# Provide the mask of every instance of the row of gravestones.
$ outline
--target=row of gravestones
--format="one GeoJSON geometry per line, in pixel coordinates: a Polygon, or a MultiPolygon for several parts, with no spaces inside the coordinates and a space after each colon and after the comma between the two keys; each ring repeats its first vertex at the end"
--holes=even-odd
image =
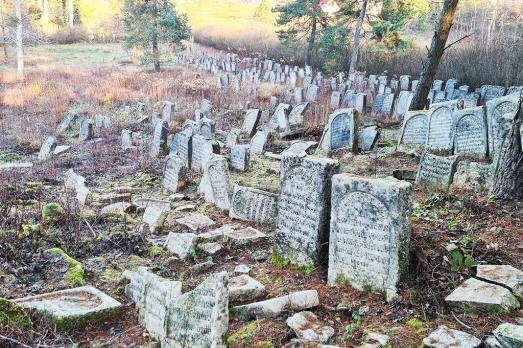
{"type": "Polygon", "coordinates": [[[462,100],[432,104],[429,110],[407,112],[399,134],[398,151],[424,150],[417,176],[417,182],[429,186],[447,189],[453,181],[456,171],[462,176],[470,175],[469,171],[472,167],[477,174],[477,179],[482,181],[482,189],[487,189],[493,184],[498,168],[501,152],[508,133],[512,127],[512,122],[521,105],[521,95],[515,94],[490,100],[483,106],[462,109],[463,105],[462,100]],[[467,161],[458,161],[459,158],[467,158],[467,161]]]}

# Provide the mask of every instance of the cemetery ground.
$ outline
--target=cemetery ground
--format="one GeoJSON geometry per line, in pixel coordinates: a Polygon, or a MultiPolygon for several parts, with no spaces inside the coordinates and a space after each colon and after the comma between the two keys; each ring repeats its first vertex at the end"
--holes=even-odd
{"type": "MultiPolygon", "coordinates": [[[[99,65],[74,68],[85,60],[80,45],[58,57],[53,57],[51,70],[43,72],[39,62],[29,63],[39,66],[22,82],[11,81],[9,73],[2,73],[0,129],[0,163],[36,162],[32,169],[0,170],[0,297],[13,299],[89,284],[104,292],[123,304],[122,312],[111,319],[79,330],[62,331],[46,318],[31,313],[32,327],[1,321],[7,311],[0,298],[0,346],[117,346],[147,346],[151,341],[150,334],[139,324],[137,308],[124,292],[126,283],[122,272],[144,265],[161,277],[182,281],[184,294],[193,289],[212,273],[226,271],[232,274],[238,265],[246,264],[252,268],[250,275],[266,286],[266,293],[257,297],[259,301],[313,288],[318,291],[320,303],[313,311],[323,322],[335,329],[335,335],[329,342],[340,346],[359,347],[368,331],[389,335],[391,347],[418,347],[423,338],[442,324],[480,337],[496,328],[501,322],[521,320],[523,312],[474,314],[457,311],[446,304],[444,298],[474,273],[476,264],[507,264],[523,270],[523,242],[521,238],[523,209],[522,202],[501,202],[496,197],[465,190],[437,191],[415,186],[413,192],[412,230],[408,274],[398,285],[399,300],[387,304],[383,293],[373,293],[370,288],[360,291],[343,282],[335,286],[327,285],[327,266],[295,268],[273,253],[275,227],[269,224],[232,220],[228,214],[202,198],[197,191],[202,173],[188,170],[185,188],[177,196],[162,189],[163,160],[149,157],[149,138],[139,138],[133,148],[122,150],[119,137],[123,128],[146,135],[151,133],[150,123],[137,123],[125,105],[133,105],[139,101],[145,103],[145,116],[160,111],[164,100],[176,100],[175,121],[169,125],[169,135],[178,132],[185,120],[194,118],[194,111],[204,97],[211,101],[216,128],[225,132],[242,125],[247,100],[252,108],[266,109],[271,95],[279,93],[278,88],[262,83],[256,98],[216,87],[216,76],[189,68],[168,66],[160,75],[138,70],[131,64],[119,64],[118,51],[107,48],[98,49],[99,65]],[[244,245],[221,239],[223,249],[212,255],[200,249],[191,249],[187,258],[181,260],[162,246],[168,234],[188,232],[188,228],[175,220],[197,213],[208,216],[215,223],[198,230],[202,233],[227,225],[255,228],[268,235],[267,239],[244,245]],[[96,129],[96,140],[77,141],[78,127],[58,137],[59,144],[71,146],[65,153],[40,163],[35,160],[43,139],[54,132],[66,113],[72,111],[91,117],[97,114],[107,115],[111,123],[96,129]],[[101,215],[101,209],[115,202],[133,202],[138,198],[157,199],[169,202],[170,210],[161,228],[153,234],[140,229],[145,207],[135,206],[101,215]],[[79,211],[74,195],[64,186],[63,173],[70,169],[85,177],[91,196],[86,208],[79,211]],[[448,250],[451,244],[457,245],[461,258],[448,250]]],[[[414,176],[420,160],[416,155],[394,152],[399,125],[397,121],[364,117],[364,121],[373,121],[382,127],[377,148],[355,155],[346,151],[335,152],[333,157],[340,161],[340,172],[371,177],[414,176]]],[[[295,335],[284,321],[291,313],[284,313],[277,317],[247,321],[231,316],[227,337],[230,346],[279,347],[288,344],[295,335]]],[[[251,154],[251,167],[245,172],[231,171],[231,183],[279,193],[279,159],[251,154]]],[[[319,141],[330,112],[326,99],[311,107],[304,118],[305,132],[301,139],[319,141]]],[[[270,149],[276,152],[289,143],[275,141],[270,149]]],[[[254,302],[235,300],[228,307],[254,302]]]]}

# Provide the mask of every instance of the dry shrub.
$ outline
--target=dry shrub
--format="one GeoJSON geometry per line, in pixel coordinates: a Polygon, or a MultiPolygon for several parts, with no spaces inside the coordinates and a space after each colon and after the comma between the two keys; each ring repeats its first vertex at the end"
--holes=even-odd
{"type": "Polygon", "coordinates": [[[83,42],[88,40],[88,35],[84,28],[80,26],[76,26],[74,27],[69,27],[61,28],[48,36],[48,40],[53,43],[62,44],[69,44],[83,42]]]}

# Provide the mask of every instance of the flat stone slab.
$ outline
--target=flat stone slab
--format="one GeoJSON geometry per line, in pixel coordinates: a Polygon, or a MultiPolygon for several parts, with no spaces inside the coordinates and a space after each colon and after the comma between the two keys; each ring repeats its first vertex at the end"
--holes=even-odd
{"type": "Polygon", "coordinates": [[[197,238],[196,234],[190,233],[174,233],[170,232],[168,236],[166,241],[163,247],[177,256],[182,260],[186,258],[189,253],[196,245],[197,238]]]}
{"type": "Polygon", "coordinates": [[[225,231],[224,236],[233,244],[245,244],[259,241],[267,238],[267,235],[256,229],[251,227],[247,227],[242,229],[231,231],[225,231]]]}
{"type": "Polygon", "coordinates": [[[487,279],[487,280],[502,284],[511,288],[513,292],[523,293],[523,272],[509,265],[479,265],[477,268],[477,277],[487,279]]]}
{"type": "Polygon", "coordinates": [[[145,209],[148,207],[153,207],[158,208],[164,210],[169,210],[170,208],[170,201],[160,200],[161,199],[147,198],[138,198],[133,200],[133,205],[134,205],[140,209],[145,209]]]}
{"type": "Polygon", "coordinates": [[[230,232],[234,231],[237,227],[236,225],[224,225],[218,228],[204,233],[198,234],[198,239],[204,241],[215,241],[223,238],[225,232],[230,232]]]}
{"type": "Polygon", "coordinates": [[[496,328],[493,333],[497,341],[504,347],[523,347],[523,325],[517,325],[509,323],[503,323],[496,328]]]}
{"type": "Polygon", "coordinates": [[[101,209],[100,214],[101,217],[106,217],[116,212],[122,211],[125,212],[129,210],[132,206],[130,203],[126,202],[117,202],[119,203],[114,203],[107,206],[101,209]]]}
{"type": "Polygon", "coordinates": [[[480,346],[481,342],[478,338],[471,335],[461,331],[450,329],[443,325],[438,327],[438,329],[434,331],[427,337],[423,339],[424,347],[431,348],[475,348],[480,346]]]}
{"type": "Polygon", "coordinates": [[[203,243],[199,245],[199,248],[203,250],[206,253],[210,255],[214,255],[221,251],[223,248],[223,247],[220,243],[210,242],[208,243],[203,243]]]}
{"type": "Polygon", "coordinates": [[[248,266],[243,264],[236,266],[234,270],[234,273],[239,274],[249,274],[251,270],[252,269],[248,266]]]}
{"type": "Polygon", "coordinates": [[[54,155],[60,155],[70,150],[71,148],[71,146],[67,145],[57,145],[53,152],[54,155]]]}
{"type": "Polygon", "coordinates": [[[315,307],[319,305],[319,298],[316,290],[306,290],[292,293],[288,295],[250,304],[234,307],[231,310],[231,314],[238,317],[243,320],[250,320],[259,317],[277,317],[284,311],[288,310],[299,311],[315,307]]]}
{"type": "Polygon", "coordinates": [[[304,339],[310,341],[318,341],[323,343],[328,341],[335,333],[335,330],[331,327],[323,323],[319,320],[315,314],[309,311],[304,311],[295,314],[287,319],[286,323],[295,333],[299,338],[304,339]]]}
{"type": "Polygon", "coordinates": [[[33,168],[33,163],[29,162],[7,162],[9,163],[4,163],[0,164],[0,170],[23,169],[33,168]]]}
{"type": "Polygon", "coordinates": [[[508,313],[520,307],[519,302],[513,294],[507,289],[501,286],[478,280],[474,278],[470,278],[464,282],[445,299],[450,305],[458,307],[465,311],[473,311],[502,312],[508,313]]]}
{"type": "Polygon", "coordinates": [[[174,220],[178,223],[187,227],[193,231],[198,231],[204,228],[214,225],[215,223],[213,220],[206,216],[201,214],[193,214],[174,220]]]}
{"type": "Polygon", "coordinates": [[[50,318],[60,329],[67,330],[101,322],[117,314],[123,308],[120,303],[101,291],[91,286],[86,286],[23,298],[15,301],[24,308],[34,310],[43,315],[50,318]]]}
{"type": "Polygon", "coordinates": [[[265,294],[265,287],[264,285],[248,275],[245,274],[229,279],[228,289],[229,299],[232,301],[245,301],[252,300],[256,298],[265,294]]]}

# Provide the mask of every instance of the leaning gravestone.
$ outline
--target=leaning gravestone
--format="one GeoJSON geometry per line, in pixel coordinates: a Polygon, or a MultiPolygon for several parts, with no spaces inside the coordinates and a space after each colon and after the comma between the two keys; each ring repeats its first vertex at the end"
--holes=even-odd
{"type": "Polygon", "coordinates": [[[288,116],[292,107],[289,104],[279,103],[271,119],[271,124],[275,127],[276,127],[278,131],[283,132],[288,130],[289,128],[289,123],[288,116]]]}
{"type": "Polygon", "coordinates": [[[290,125],[302,125],[303,123],[303,114],[307,111],[309,104],[308,102],[304,102],[306,103],[301,103],[294,106],[289,115],[288,120],[290,125]]]}
{"type": "Polygon", "coordinates": [[[234,170],[240,171],[244,171],[248,170],[250,157],[250,151],[248,145],[234,145],[231,149],[229,161],[231,166],[234,170]]]}
{"type": "Polygon", "coordinates": [[[454,154],[461,155],[470,156],[481,159],[487,157],[487,150],[488,146],[487,141],[487,129],[485,109],[484,107],[477,107],[458,111],[454,113],[455,124],[454,127],[454,154]]]}
{"type": "Polygon", "coordinates": [[[76,198],[81,208],[86,204],[88,200],[91,193],[85,184],[85,177],[82,176],[75,173],[73,169],[70,169],[64,174],[65,178],[65,182],[64,184],[66,189],[71,190],[76,193],[76,198]]]}
{"type": "Polygon", "coordinates": [[[330,153],[330,152],[342,149],[348,149],[354,152],[357,152],[358,138],[358,113],[353,109],[339,109],[329,116],[329,120],[325,128],[318,148],[321,152],[330,153]]]}
{"type": "Polygon", "coordinates": [[[331,95],[330,103],[330,107],[333,109],[335,109],[339,108],[340,104],[341,95],[339,91],[333,91],[331,95]]]}
{"type": "Polygon", "coordinates": [[[269,223],[273,224],[276,222],[278,198],[277,194],[272,193],[252,188],[236,185],[233,192],[229,214],[231,218],[247,221],[251,221],[261,223],[269,223]]]}
{"type": "Polygon", "coordinates": [[[387,93],[384,95],[383,102],[381,110],[381,113],[385,115],[390,115],[393,107],[395,98],[394,99],[394,94],[390,93],[387,93]]]}
{"type": "Polygon", "coordinates": [[[377,116],[377,115],[381,114],[383,106],[384,99],[384,95],[382,94],[378,94],[375,98],[372,107],[371,112],[373,116],[377,116]]]}
{"type": "Polygon", "coordinates": [[[68,112],[61,123],[59,124],[58,128],[58,132],[64,132],[70,128],[72,127],[72,126],[76,121],[79,117],[78,113],[74,112],[68,112]]]}
{"type": "Polygon", "coordinates": [[[443,190],[448,189],[453,180],[454,175],[456,168],[457,156],[451,156],[447,157],[443,156],[439,156],[425,152],[422,156],[420,162],[416,178],[416,184],[443,190]]]}
{"type": "Polygon", "coordinates": [[[412,147],[420,147],[424,145],[426,141],[427,135],[429,112],[427,111],[408,111],[405,115],[402,127],[399,133],[398,145],[398,149],[412,147]]]}
{"type": "Polygon", "coordinates": [[[276,232],[275,251],[282,257],[297,265],[316,265],[323,261],[326,255],[326,248],[328,241],[328,227],[330,211],[330,189],[332,175],[336,174],[339,169],[339,163],[335,160],[310,156],[296,155],[283,156],[281,163],[280,178],[281,182],[276,232]]]}
{"type": "Polygon", "coordinates": [[[401,91],[399,95],[394,109],[393,116],[397,119],[404,117],[405,113],[408,111],[413,98],[414,94],[408,91],[404,90],[405,91],[401,91]]]}
{"type": "Polygon", "coordinates": [[[501,97],[505,94],[505,87],[501,86],[483,85],[480,89],[480,101],[481,105],[483,105],[487,102],[493,99],[501,97]]]}
{"type": "Polygon", "coordinates": [[[172,138],[171,144],[169,148],[169,155],[178,155],[178,152],[180,144],[180,135],[181,134],[177,133],[173,135],[172,138]]]}
{"type": "Polygon", "coordinates": [[[429,149],[440,152],[452,152],[453,128],[454,119],[452,114],[458,109],[457,104],[453,102],[444,102],[431,105],[430,110],[426,144],[429,149]]]}
{"type": "Polygon", "coordinates": [[[242,126],[242,132],[246,134],[250,137],[251,137],[256,133],[256,129],[258,125],[261,115],[261,110],[257,109],[250,109],[249,111],[248,109],[242,126]]]}
{"type": "Polygon", "coordinates": [[[311,154],[313,153],[315,148],[318,144],[317,142],[313,141],[298,140],[292,142],[291,145],[282,152],[281,155],[284,155],[292,153],[299,154],[311,154]]]}
{"type": "Polygon", "coordinates": [[[199,135],[194,135],[192,138],[192,148],[191,169],[197,171],[201,171],[205,166],[211,155],[211,154],[219,152],[219,146],[199,135]]]}
{"type": "Polygon", "coordinates": [[[204,194],[206,201],[215,204],[218,208],[226,210],[230,208],[230,191],[229,173],[227,161],[224,156],[212,154],[212,152],[204,166],[204,172],[197,192],[204,194]]]}
{"type": "Polygon", "coordinates": [[[512,123],[519,109],[521,100],[521,94],[516,93],[503,97],[494,99],[487,102],[487,117],[488,131],[489,151],[489,155],[496,163],[503,146],[503,143],[508,131],[512,128],[512,123]]]}
{"type": "Polygon", "coordinates": [[[94,137],[94,124],[92,120],[90,119],[83,119],[80,124],[79,139],[80,141],[84,141],[93,139],[94,137]]]}
{"type": "Polygon", "coordinates": [[[162,112],[161,116],[162,120],[167,121],[169,124],[172,120],[173,114],[174,114],[175,104],[169,101],[164,101],[163,105],[162,112]]]}
{"type": "Polygon", "coordinates": [[[361,290],[369,286],[374,291],[387,291],[387,298],[392,298],[396,293],[396,287],[401,277],[407,273],[408,269],[409,246],[411,230],[410,218],[411,214],[411,184],[403,181],[354,177],[347,174],[333,175],[332,182],[332,195],[329,249],[329,257],[328,280],[330,284],[343,283],[347,279],[351,285],[361,290]]]}
{"type": "Polygon", "coordinates": [[[368,125],[370,126],[362,127],[358,136],[358,148],[363,151],[369,151],[373,149],[380,134],[380,128],[375,125],[368,125]]]}
{"type": "Polygon", "coordinates": [[[153,136],[150,153],[152,157],[157,157],[163,154],[167,151],[168,122],[166,121],[159,121],[156,125],[154,131],[153,136]]]}
{"type": "Polygon", "coordinates": [[[166,158],[162,182],[162,186],[173,193],[177,192],[185,186],[185,180],[186,172],[185,161],[181,158],[175,155],[171,155],[166,158]]]}
{"type": "Polygon", "coordinates": [[[214,139],[215,135],[215,123],[213,120],[206,117],[204,117],[199,120],[198,125],[198,133],[206,139],[214,139]]]}
{"type": "Polygon", "coordinates": [[[265,152],[265,146],[268,140],[269,134],[266,132],[258,131],[252,138],[250,144],[250,151],[252,154],[261,155],[265,152]]]}
{"type": "Polygon", "coordinates": [[[187,168],[191,168],[192,160],[192,135],[188,134],[184,132],[180,132],[179,135],[179,140],[178,149],[177,153],[180,158],[183,159],[187,168]]]}
{"type": "Polygon", "coordinates": [[[182,295],[174,299],[168,306],[167,314],[165,320],[165,347],[191,347],[198,348],[217,347],[215,348],[225,347],[225,339],[228,327],[228,292],[227,287],[228,279],[226,271],[212,275],[193,290],[182,295]]]}
{"type": "Polygon", "coordinates": [[[43,141],[38,157],[39,161],[43,161],[50,157],[52,154],[57,145],[57,139],[53,136],[49,136],[43,141]]]}

